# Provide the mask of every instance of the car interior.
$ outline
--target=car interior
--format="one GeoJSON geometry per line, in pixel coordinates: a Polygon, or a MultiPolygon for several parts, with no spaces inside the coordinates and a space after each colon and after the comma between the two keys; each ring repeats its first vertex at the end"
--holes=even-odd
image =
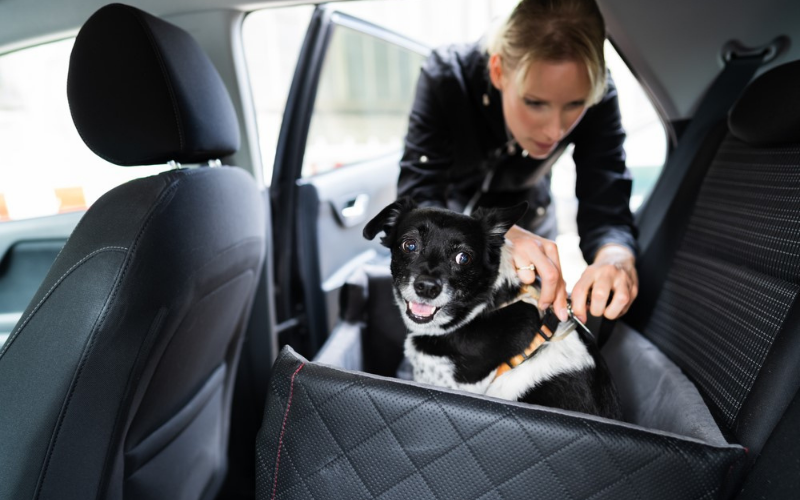
{"type": "Polygon", "coordinates": [[[316,4],[296,1],[73,2],[5,0],[0,2],[0,138],[9,160],[0,170],[0,499],[314,499],[687,498],[786,499],[800,496],[800,363],[800,95],[800,4],[783,0],[757,2],[599,0],[611,45],[654,110],[666,141],[665,159],[636,209],[640,294],[630,311],[618,321],[590,321],[623,402],[624,422],[419,384],[409,380],[403,354],[406,331],[392,296],[386,249],[361,237],[364,224],[394,199],[405,123],[419,66],[436,42],[437,28],[456,18],[475,20],[477,34],[486,31],[494,14],[513,8],[513,0],[347,1],[316,4]],[[64,69],[58,80],[15,60],[49,46],[61,51],[42,62],[43,69],[64,69]],[[38,119],[20,119],[25,97],[47,83],[59,89],[54,98],[32,100],[38,119]],[[92,177],[114,179],[101,189],[64,180],[86,164],[92,177]],[[79,138],[80,150],[46,137],[58,125],[79,138]],[[24,182],[47,185],[48,198],[22,187],[24,182]],[[346,134],[356,128],[368,140],[354,143],[346,134]],[[51,123],[57,105],[69,112],[51,123]]]}

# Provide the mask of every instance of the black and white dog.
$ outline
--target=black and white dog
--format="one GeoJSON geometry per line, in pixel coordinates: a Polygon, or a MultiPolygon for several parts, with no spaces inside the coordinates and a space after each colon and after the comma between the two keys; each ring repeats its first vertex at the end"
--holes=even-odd
{"type": "Polygon", "coordinates": [[[372,239],[383,230],[382,244],[391,249],[391,269],[395,298],[409,332],[405,345],[405,353],[413,365],[415,381],[519,401],[588,413],[620,420],[621,412],[616,390],[598,348],[589,335],[571,321],[560,323],[551,312],[548,330],[548,316],[536,307],[536,294],[524,296],[504,234],[527,210],[527,203],[504,209],[480,209],[470,216],[438,208],[418,208],[409,198],[401,198],[384,209],[364,227],[364,238],[372,239]]]}

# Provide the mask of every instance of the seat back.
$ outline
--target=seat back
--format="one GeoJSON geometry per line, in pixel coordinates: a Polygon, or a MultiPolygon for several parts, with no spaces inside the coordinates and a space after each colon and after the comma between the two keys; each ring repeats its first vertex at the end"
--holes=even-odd
{"type": "MultiPolygon", "coordinates": [[[[730,112],[728,132],[714,154],[676,246],[674,257],[661,263],[669,269],[649,318],[642,327],[643,333],[683,369],[696,384],[721,427],[731,439],[749,448],[751,461],[757,459],[800,387],[800,303],[800,145],[800,101],[795,90],[800,83],[800,62],[792,62],[769,71],[751,83],[730,112]]],[[[648,280],[648,269],[642,269],[642,280],[648,280]]],[[[664,223],[674,226],[681,223],[672,219],[664,223]]]]}
{"type": "MultiPolygon", "coordinates": [[[[97,498],[148,498],[181,499],[214,498],[224,478],[232,387],[240,349],[264,255],[265,226],[262,196],[251,177],[241,169],[222,166],[174,170],[123,184],[101,197],[82,218],[0,353],[0,498],[80,499],[97,498]]],[[[230,154],[238,148],[239,134],[235,112],[220,76],[189,33],[132,7],[113,3],[94,14],[80,31],[70,61],[68,95],[73,119],[84,141],[97,154],[120,165],[204,162],[230,154]]]]}

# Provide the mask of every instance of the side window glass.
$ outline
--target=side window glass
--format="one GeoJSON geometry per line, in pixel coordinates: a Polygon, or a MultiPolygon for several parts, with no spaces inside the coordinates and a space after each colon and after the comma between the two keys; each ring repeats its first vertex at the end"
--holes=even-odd
{"type": "Polygon", "coordinates": [[[264,9],[250,13],[245,19],[242,32],[244,49],[255,108],[264,178],[267,185],[271,182],[275,156],[287,98],[301,48],[314,8],[309,5],[295,6],[264,9]]]}
{"type": "Polygon", "coordinates": [[[322,70],[309,131],[301,177],[309,177],[354,163],[401,151],[416,82],[424,56],[413,51],[349,28],[337,26],[332,36],[322,70]]]}
{"type": "Polygon", "coordinates": [[[633,212],[637,210],[653,189],[666,160],[668,140],[664,126],[646,92],[611,44],[607,40],[605,50],[606,63],[611,72],[618,90],[623,127],[627,135],[624,146],[626,153],[626,163],[632,175],[633,187],[630,205],[633,212]]]}
{"type": "Polygon", "coordinates": [[[0,56],[0,148],[3,152],[3,160],[0,166],[0,222],[53,215],[66,212],[84,210],[109,189],[134,178],[150,175],[165,170],[168,166],[125,168],[109,164],[97,156],[86,147],[73,125],[66,96],[66,86],[69,58],[74,40],[69,39],[21,50],[0,56]]]}

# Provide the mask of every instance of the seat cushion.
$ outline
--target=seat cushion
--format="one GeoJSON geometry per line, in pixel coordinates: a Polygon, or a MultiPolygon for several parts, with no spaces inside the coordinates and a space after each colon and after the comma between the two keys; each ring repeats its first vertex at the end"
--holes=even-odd
{"type": "Polygon", "coordinates": [[[618,321],[613,333],[602,351],[620,396],[625,420],[647,428],[660,430],[698,439],[708,443],[723,444],[727,442],[696,387],[671,360],[654,345],[635,330],[618,321]]]}
{"type": "MultiPolygon", "coordinates": [[[[724,428],[734,434],[737,440],[758,453],[765,437],[747,436],[752,425],[740,425],[742,410],[759,378],[768,359],[777,339],[791,333],[790,311],[800,292],[800,236],[797,229],[800,221],[800,153],[796,146],[754,147],[729,134],[722,143],[703,181],[684,236],[674,258],[669,264],[669,272],[653,312],[642,332],[683,369],[698,386],[712,412],[724,428]]],[[[769,431],[780,416],[779,409],[789,403],[800,382],[796,376],[771,383],[767,390],[774,398],[762,403],[776,411],[764,412],[758,419],[769,431]]],[[[786,359],[773,364],[773,371],[787,363],[796,364],[796,360],[786,359]]]]}

